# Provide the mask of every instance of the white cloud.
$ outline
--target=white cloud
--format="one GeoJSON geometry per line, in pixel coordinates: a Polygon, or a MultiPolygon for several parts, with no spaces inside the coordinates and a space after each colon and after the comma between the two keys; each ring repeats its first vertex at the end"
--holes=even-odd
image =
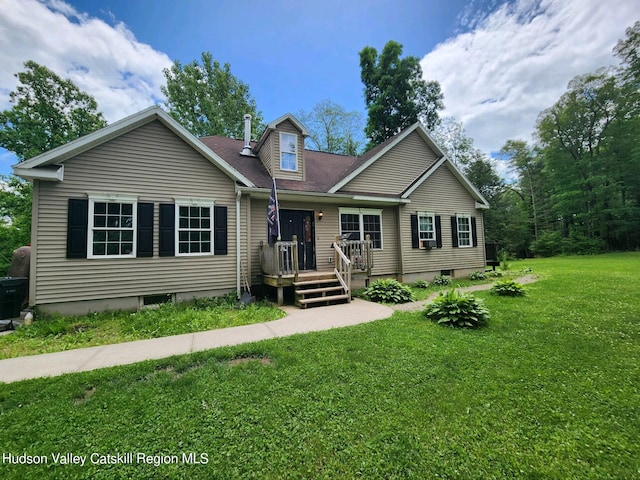
{"type": "Polygon", "coordinates": [[[0,111],[11,107],[8,93],[16,88],[17,80],[13,74],[24,70],[23,62],[33,60],[49,68],[64,78],[69,78],[80,88],[96,98],[99,108],[110,123],[158,102],[162,98],[160,87],[164,82],[162,69],[172,64],[167,55],[137,41],[133,33],[122,23],[109,24],[102,20],[77,11],[70,5],[61,0],[48,0],[41,2],[34,0],[0,0],[0,66],[0,111]]]}
{"type": "Polygon", "coordinates": [[[592,72],[601,67],[618,63],[611,53],[617,41],[624,37],[626,28],[640,18],[640,3],[626,0],[612,0],[605,2],[594,0],[517,0],[511,3],[504,3],[490,12],[477,12],[474,16],[466,9],[460,17],[461,25],[470,29],[440,44],[421,61],[425,79],[439,80],[445,96],[446,115],[451,115],[463,123],[468,135],[473,138],[476,146],[486,152],[499,150],[507,139],[531,140],[538,114],[556,102],[566,89],[568,82],[577,75],[592,72]]]}

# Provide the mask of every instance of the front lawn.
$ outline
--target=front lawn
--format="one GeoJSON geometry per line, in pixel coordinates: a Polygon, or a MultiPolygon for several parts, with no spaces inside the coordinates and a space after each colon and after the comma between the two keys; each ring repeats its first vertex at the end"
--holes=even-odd
{"type": "Polygon", "coordinates": [[[4,454],[46,456],[48,464],[32,465],[1,464],[3,478],[439,478],[486,479],[490,478],[617,479],[638,478],[640,471],[640,252],[586,257],[568,257],[512,263],[512,269],[527,265],[543,278],[527,287],[526,297],[501,297],[478,291],[493,314],[487,326],[474,331],[446,328],[425,320],[420,312],[396,312],[392,318],[372,323],[86,373],[0,385],[0,440],[4,454]],[[87,457],[85,466],[53,464],[53,454],[70,452],[87,457]],[[133,452],[133,462],[105,465],[89,463],[107,456],[133,452]],[[195,458],[208,462],[200,465],[185,461],[195,458]]]}
{"type": "Polygon", "coordinates": [[[53,352],[86,347],[146,339],[265,322],[283,317],[285,312],[266,302],[255,303],[237,308],[234,294],[221,297],[197,300],[175,304],[165,304],[156,309],[147,309],[134,312],[107,312],[75,317],[64,317],[57,315],[39,317],[31,326],[22,326],[11,334],[0,336],[0,359],[5,358],[53,352]]]}

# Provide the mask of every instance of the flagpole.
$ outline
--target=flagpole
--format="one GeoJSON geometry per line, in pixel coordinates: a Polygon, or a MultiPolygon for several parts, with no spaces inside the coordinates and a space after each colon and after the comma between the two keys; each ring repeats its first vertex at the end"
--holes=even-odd
{"type": "Polygon", "coordinates": [[[280,222],[279,205],[277,195],[277,189],[275,177],[273,177],[273,182],[275,198],[276,208],[277,212],[278,228],[278,232],[277,241],[281,241],[281,226],[280,222]]]}

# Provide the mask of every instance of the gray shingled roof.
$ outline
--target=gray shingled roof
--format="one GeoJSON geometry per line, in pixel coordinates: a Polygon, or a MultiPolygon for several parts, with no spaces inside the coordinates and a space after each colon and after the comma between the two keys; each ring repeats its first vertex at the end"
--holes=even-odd
{"type": "MultiPolygon", "coordinates": [[[[278,188],[285,190],[319,192],[325,193],[340,180],[356,168],[364,161],[370,157],[369,152],[360,157],[341,155],[321,152],[305,149],[304,153],[306,174],[306,181],[277,179],[278,188]]],[[[239,140],[218,136],[200,137],[200,141],[254,183],[257,187],[270,188],[272,182],[271,177],[259,158],[240,155],[244,144],[243,140],[239,140]]],[[[256,142],[251,142],[252,148],[256,142]]]]}

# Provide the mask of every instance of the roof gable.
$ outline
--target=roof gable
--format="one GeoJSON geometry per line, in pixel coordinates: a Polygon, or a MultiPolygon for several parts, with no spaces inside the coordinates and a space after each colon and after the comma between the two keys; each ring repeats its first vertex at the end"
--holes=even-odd
{"type": "Polygon", "coordinates": [[[402,193],[401,198],[406,199],[435,172],[441,167],[447,168],[456,178],[460,183],[470,194],[476,201],[476,208],[483,209],[489,209],[489,204],[483,196],[460,170],[445,155],[442,158],[433,164],[411,185],[402,193]]]}
{"type": "Polygon", "coordinates": [[[338,182],[329,190],[329,193],[335,193],[346,185],[367,169],[400,143],[412,133],[417,132],[424,142],[433,150],[437,157],[443,157],[445,154],[437,145],[428,132],[420,122],[416,122],[411,126],[360,156],[350,171],[338,182]]]}
{"type": "Polygon", "coordinates": [[[79,154],[155,120],[159,121],[231,178],[248,186],[255,186],[252,182],[212,150],[204,146],[201,142],[158,106],[153,106],[148,108],[91,133],[25,161],[12,166],[15,174],[24,178],[63,181],[63,162],[79,154]],[[52,166],[57,166],[56,175],[52,175],[52,166]]]}

